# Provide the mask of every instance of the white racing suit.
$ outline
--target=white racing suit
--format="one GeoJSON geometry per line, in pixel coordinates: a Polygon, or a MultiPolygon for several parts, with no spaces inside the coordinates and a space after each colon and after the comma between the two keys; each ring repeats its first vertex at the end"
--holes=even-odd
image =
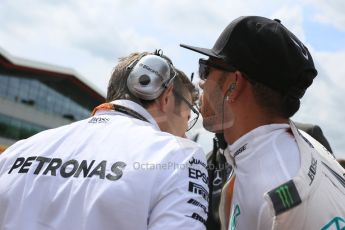
{"type": "Polygon", "coordinates": [[[229,152],[225,156],[230,164],[234,166],[235,176],[233,186],[226,185],[223,189],[220,210],[222,222],[222,229],[239,230],[246,230],[250,229],[261,230],[271,229],[276,230],[307,229],[305,230],[316,229],[324,230],[331,229],[344,229],[345,225],[345,171],[325,148],[306,133],[297,130],[294,124],[273,124],[259,127],[243,136],[228,148],[229,152]],[[225,207],[229,203],[231,208],[225,207]]]}
{"type": "Polygon", "coordinates": [[[333,229],[340,230],[345,229],[345,171],[329,153],[325,149],[325,148],[305,133],[301,134],[292,123],[291,127],[300,151],[301,161],[301,166],[297,176],[291,180],[266,193],[265,197],[269,204],[270,209],[274,216],[272,230],[310,229],[317,229],[324,230],[333,229]]]}

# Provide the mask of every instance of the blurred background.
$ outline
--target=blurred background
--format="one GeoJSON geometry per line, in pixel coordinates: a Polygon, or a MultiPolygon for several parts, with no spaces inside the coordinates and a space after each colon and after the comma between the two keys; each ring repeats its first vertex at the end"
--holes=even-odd
{"type": "MultiPolygon", "coordinates": [[[[296,121],[320,125],[337,157],[345,157],[345,126],[342,122],[345,117],[345,13],[345,1],[341,0],[293,0],[244,0],[240,1],[222,0],[152,0],[148,1],[140,0],[100,0],[96,1],[86,0],[0,0],[0,151],[10,145],[15,141],[29,136],[44,129],[55,127],[88,117],[93,107],[103,102],[106,92],[106,87],[112,70],[119,58],[135,51],[152,51],[160,47],[173,61],[175,66],[190,74],[197,71],[197,60],[202,56],[179,47],[180,43],[211,48],[218,36],[231,20],[243,15],[257,15],[278,19],[304,42],[311,52],[319,73],[313,84],[308,90],[302,101],[301,109],[292,119],[296,121]]],[[[204,130],[199,123],[190,133],[191,138],[198,134],[198,141],[207,153],[212,147],[212,135],[204,130]]],[[[198,79],[196,75],[194,81],[196,84],[198,79]]]]}

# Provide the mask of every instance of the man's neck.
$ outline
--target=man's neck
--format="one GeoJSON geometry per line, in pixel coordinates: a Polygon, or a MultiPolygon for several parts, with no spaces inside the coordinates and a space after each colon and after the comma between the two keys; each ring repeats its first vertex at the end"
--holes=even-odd
{"type": "Polygon", "coordinates": [[[234,143],[234,142],[247,133],[256,128],[264,125],[273,124],[280,124],[284,123],[288,124],[289,123],[289,119],[277,117],[273,118],[266,116],[254,115],[249,116],[243,116],[237,120],[235,120],[234,125],[230,128],[224,130],[224,137],[227,143],[230,144],[234,143]]]}

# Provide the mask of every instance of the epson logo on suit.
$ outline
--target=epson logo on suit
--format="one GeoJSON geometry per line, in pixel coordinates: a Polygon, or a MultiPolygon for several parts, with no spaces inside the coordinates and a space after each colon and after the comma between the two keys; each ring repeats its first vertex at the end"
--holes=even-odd
{"type": "Polygon", "coordinates": [[[189,177],[195,179],[199,180],[197,179],[202,178],[202,181],[206,184],[208,184],[208,175],[205,173],[204,173],[200,170],[192,168],[189,168],[189,177]]]}

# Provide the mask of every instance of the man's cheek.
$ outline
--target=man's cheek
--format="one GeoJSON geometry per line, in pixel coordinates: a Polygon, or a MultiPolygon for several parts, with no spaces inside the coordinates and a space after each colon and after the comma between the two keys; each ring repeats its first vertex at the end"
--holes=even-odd
{"type": "Polygon", "coordinates": [[[210,99],[208,98],[204,95],[203,94],[202,104],[200,109],[203,116],[203,117],[207,117],[211,115],[214,115],[214,109],[212,105],[209,101],[210,99]]]}

